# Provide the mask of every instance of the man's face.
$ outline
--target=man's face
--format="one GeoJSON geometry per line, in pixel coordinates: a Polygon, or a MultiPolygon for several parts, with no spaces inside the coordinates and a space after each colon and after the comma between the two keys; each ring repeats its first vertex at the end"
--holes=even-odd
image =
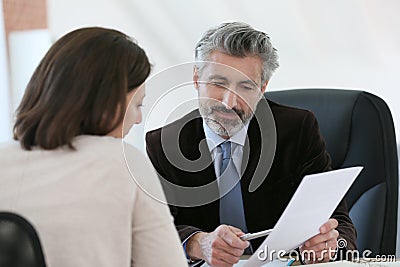
{"type": "Polygon", "coordinates": [[[204,65],[200,72],[195,68],[193,79],[195,86],[198,91],[199,101],[199,111],[208,126],[216,133],[224,138],[229,138],[238,132],[253,116],[255,108],[266,88],[267,82],[261,85],[262,63],[258,57],[238,57],[232,56],[219,52],[212,52],[208,59],[209,62],[204,65]]]}

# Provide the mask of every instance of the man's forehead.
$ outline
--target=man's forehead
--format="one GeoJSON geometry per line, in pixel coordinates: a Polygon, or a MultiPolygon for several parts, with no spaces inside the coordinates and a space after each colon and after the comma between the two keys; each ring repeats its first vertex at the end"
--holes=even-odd
{"type": "Polygon", "coordinates": [[[262,72],[262,62],[260,58],[255,56],[238,57],[226,54],[221,52],[215,51],[210,54],[207,61],[203,67],[205,72],[209,75],[213,74],[218,73],[222,75],[234,77],[245,77],[252,80],[257,81],[261,80],[262,72]]]}
{"type": "Polygon", "coordinates": [[[206,80],[216,79],[229,81],[230,82],[250,82],[254,83],[258,85],[261,78],[261,74],[255,71],[247,75],[247,74],[237,69],[230,66],[216,63],[212,62],[208,62],[204,65],[202,78],[206,80]]]}

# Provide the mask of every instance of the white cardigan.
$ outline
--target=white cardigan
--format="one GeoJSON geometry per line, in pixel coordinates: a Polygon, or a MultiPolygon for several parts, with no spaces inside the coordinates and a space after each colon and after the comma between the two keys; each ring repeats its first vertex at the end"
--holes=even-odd
{"type": "Polygon", "coordinates": [[[18,213],[31,222],[38,232],[48,266],[108,267],[137,266],[187,266],[185,257],[158,179],[153,168],[140,151],[116,138],[86,135],[75,138],[73,142],[76,152],[65,147],[54,150],[35,149],[31,151],[22,150],[18,142],[7,143],[0,146],[0,210],[18,213]]]}

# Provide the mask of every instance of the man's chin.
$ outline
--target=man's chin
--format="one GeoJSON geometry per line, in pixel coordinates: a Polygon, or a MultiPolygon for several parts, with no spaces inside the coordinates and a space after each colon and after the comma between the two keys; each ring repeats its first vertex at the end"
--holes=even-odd
{"type": "Polygon", "coordinates": [[[225,136],[232,137],[244,127],[244,124],[241,122],[233,125],[225,122],[221,122],[225,120],[219,120],[212,118],[208,118],[207,120],[206,118],[206,123],[211,130],[215,133],[221,136],[225,136]]]}

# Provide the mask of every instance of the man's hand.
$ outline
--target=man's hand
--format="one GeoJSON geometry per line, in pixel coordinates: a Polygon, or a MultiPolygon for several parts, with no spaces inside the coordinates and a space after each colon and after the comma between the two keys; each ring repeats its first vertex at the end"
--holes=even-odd
{"type": "Polygon", "coordinates": [[[300,251],[303,256],[305,263],[309,264],[314,263],[328,262],[329,260],[333,258],[336,252],[337,244],[337,239],[339,234],[336,228],[338,225],[337,219],[330,219],[319,228],[320,233],[306,241],[302,247],[300,247],[300,251]]]}
{"type": "Polygon", "coordinates": [[[238,237],[244,234],[240,229],[231,226],[221,225],[212,232],[208,233],[201,232],[192,236],[187,242],[187,253],[190,258],[194,260],[201,259],[205,260],[210,265],[216,267],[229,267],[237,263],[244,250],[251,244],[247,241],[243,241],[238,237]]]}

